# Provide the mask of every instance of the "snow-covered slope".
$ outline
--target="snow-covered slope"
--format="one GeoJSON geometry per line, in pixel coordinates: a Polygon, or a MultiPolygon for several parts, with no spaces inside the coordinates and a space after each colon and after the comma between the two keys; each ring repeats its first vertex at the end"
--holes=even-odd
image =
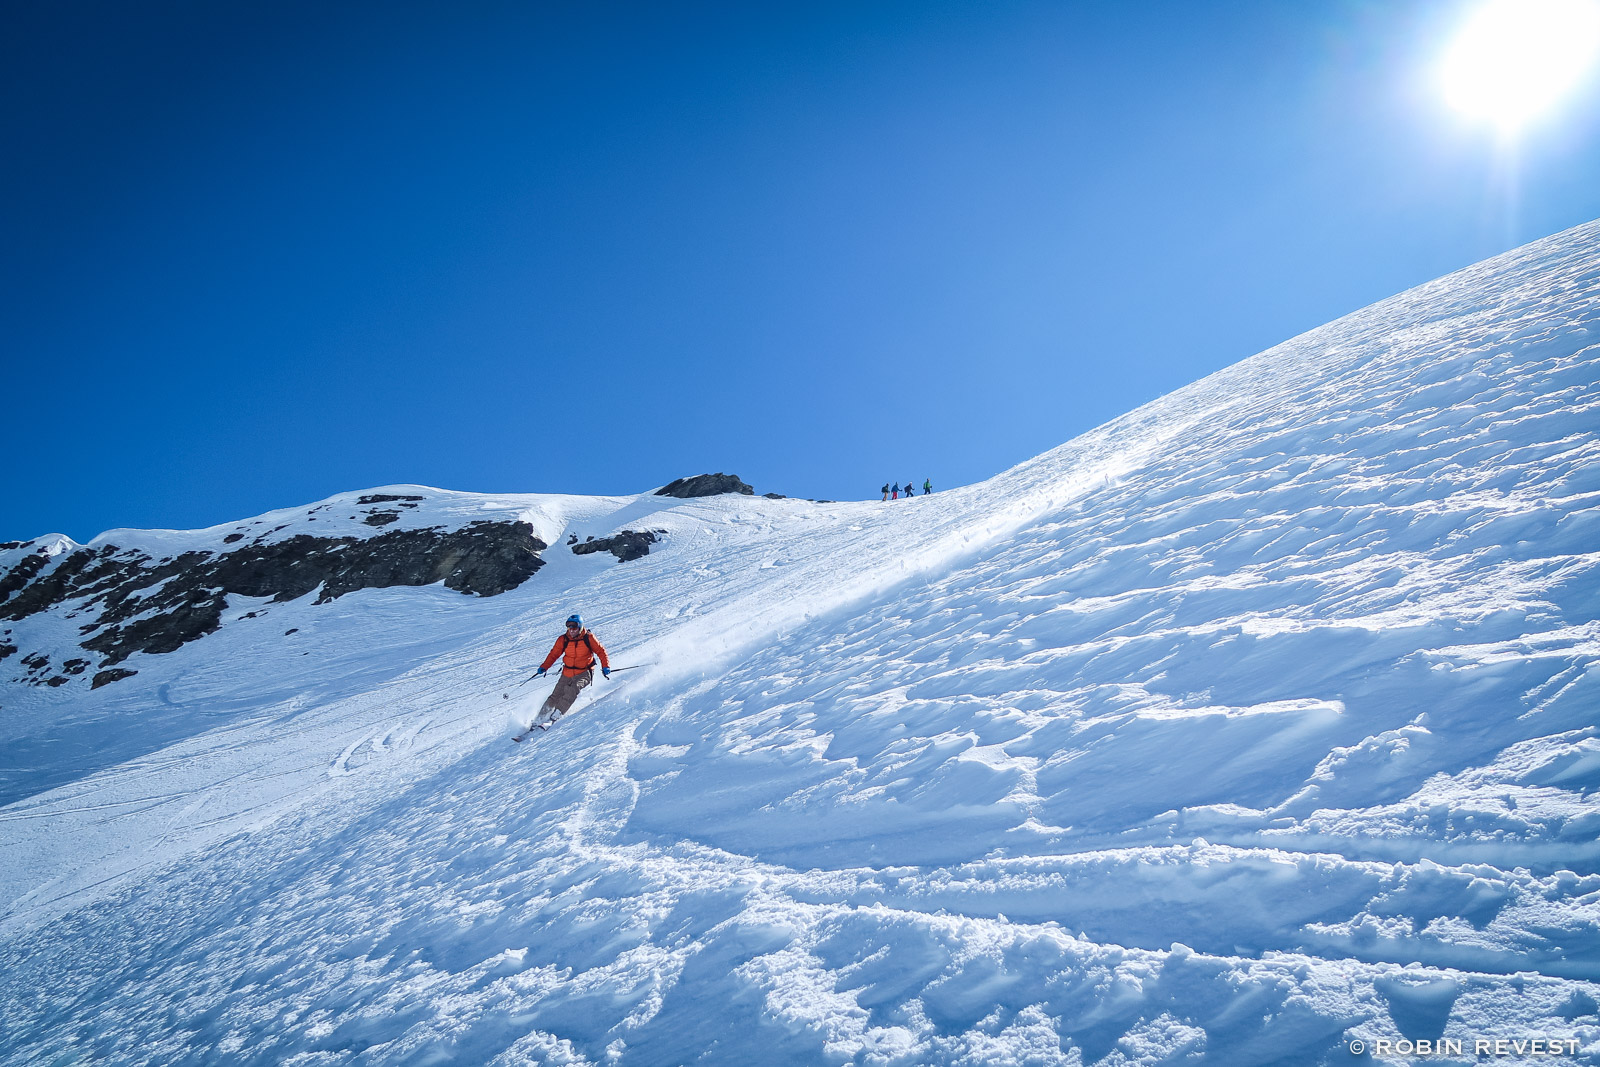
{"type": "MultiPolygon", "coordinates": [[[[1600,736],[1600,441],[1600,225],[1588,225],[1394,298],[1254,357],[979,485],[909,501],[823,504],[792,500],[477,496],[414,488],[418,527],[484,517],[528,522],[548,546],[544,567],[513,590],[481,598],[439,587],[360,589],[328,602],[233,602],[220,630],[171,652],[130,656],[138,675],[103,688],[12,686],[0,692],[8,803],[0,811],[0,1063],[42,1063],[1302,1063],[1412,1060],[1399,1042],[1484,1040],[1524,1041],[1495,1062],[1600,1060],[1600,736]],[[553,731],[519,747],[506,740],[549,684],[520,685],[571,610],[580,610],[623,667],[553,731]],[[570,554],[567,537],[663,530],[644,559],[570,554]]],[[[14,639],[70,643],[69,605],[19,621],[14,639]]],[[[169,555],[234,528],[165,537],[169,555]]],[[[269,521],[303,533],[308,508],[269,521]]]]}

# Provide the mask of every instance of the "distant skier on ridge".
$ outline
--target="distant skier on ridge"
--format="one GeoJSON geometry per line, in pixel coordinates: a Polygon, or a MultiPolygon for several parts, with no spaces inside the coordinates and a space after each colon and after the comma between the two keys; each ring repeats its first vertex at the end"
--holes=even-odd
{"type": "Polygon", "coordinates": [[[543,677],[559,656],[564,660],[560,680],[543,704],[533,725],[544,729],[569,710],[580,692],[592,683],[595,658],[599,659],[603,676],[609,679],[611,671],[606,650],[592,632],[583,627],[581,616],[575,613],[566,620],[565,632],[558,636],[535,676],[543,677]]]}

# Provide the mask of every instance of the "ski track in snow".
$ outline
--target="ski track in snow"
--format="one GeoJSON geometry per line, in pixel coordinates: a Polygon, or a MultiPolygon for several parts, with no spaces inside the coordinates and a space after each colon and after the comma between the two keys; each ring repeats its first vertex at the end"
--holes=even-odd
{"type": "MultiPolygon", "coordinates": [[[[1600,670],[1600,374],[1600,225],[1591,224],[1378,304],[1223,371],[980,485],[893,504],[492,496],[437,492],[406,524],[522,515],[550,542],[549,564],[518,590],[482,601],[437,588],[364,590],[329,604],[241,605],[221,631],[170,655],[134,657],[140,677],[99,691],[6,691],[0,940],[0,1063],[750,1063],[972,1064],[1349,1063],[1349,1041],[1547,1037],[1578,1042],[1578,1054],[1494,1061],[1600,1063],[1600,670]],[[632,673],[598,682],[559,727],[518,747],[506,741],[550,687],[523,682],[575,607],[632,673]],[[565,551],[566,534],[666,529],[652,555],[626,564],[565,551]]],[[[191,547],[200,532],[112,532],[114,543],[191,547]]],[[[16,623],[35,645],[77,632],[61,618],[16,623]]],[[[306,508],[262,517],[293,535],[306,508]]]]}

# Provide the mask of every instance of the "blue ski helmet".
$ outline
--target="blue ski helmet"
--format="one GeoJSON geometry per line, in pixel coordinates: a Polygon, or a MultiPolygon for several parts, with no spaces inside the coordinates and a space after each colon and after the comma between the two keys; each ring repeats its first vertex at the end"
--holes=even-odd
{"type": "Polygon", "coordinates": [[[567,618],[566,622],[570,625],[575,625],[582,629],[582,623],[581,616],[575,613],[567,618]]]}

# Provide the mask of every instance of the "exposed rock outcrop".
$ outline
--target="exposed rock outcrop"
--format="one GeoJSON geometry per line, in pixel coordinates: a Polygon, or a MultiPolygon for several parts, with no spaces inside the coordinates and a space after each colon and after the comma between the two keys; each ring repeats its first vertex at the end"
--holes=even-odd
{"type": "Polygon", "coordinates": [[[753,488],[734,475],[715,473],[677,479],[657,491],[654,495],[688,499],[734,493],[753,496],[753,488]]]}
{"type": "Polygon", "coordinates": [[[358,506],[364,505],[397,502],[403,502],[402,507],[415,507],[416,503],[424,500],[424,496],[416,495],[368,494],[360,497],[357,501],[358,506]]]}
{"type": "MultiPolygon", "coordinates": [[[[12,595],[23,588],[48,565],[51,557],[47,551],[41,549],[27,555],[0,578],[0,605],[4,604],[12,595]]],[[[11,547],[22,547],[20,544],[11,547]]]]}
{"type": "Polygon", "coordinates": [[[591,538],[582,543],[569,542],[572,551],[579,556],[604,551],[610,552],[620,561],[625,562],[640,558],[649,554],[651,545],[657,542],[666,531],[637,531],[625,530],[613,536],[597,539],[591,538]]]}
{"type": "MultiPolygon", "coordinates": [[[[517,587],[544,564],[539,554],[548,547],[525,522],[483,521],[452,530],[437,528],[394,531],[364,539],[349,537],[324,538],[301,534],[273,543],[254,543],[220,554],[196,550],[157,561],[142,552],[110,545],[74,551],[42,575],[50,559],[43,550],[27,555],[0,578],[0,616],[15,621],[74,600],[73,614],[93,613],[95,620],[80,627],[83,648],[104,656],[101,667],[113,666],[136,652],[166,653],[219,628],[228,593],[286,602],[320,589],[319,605],[358,589],[439,584],[466,594],[492,596],[517,587]]],[[[93,677],[95,688],[127,675],[103,669],[93,677]]]]}

